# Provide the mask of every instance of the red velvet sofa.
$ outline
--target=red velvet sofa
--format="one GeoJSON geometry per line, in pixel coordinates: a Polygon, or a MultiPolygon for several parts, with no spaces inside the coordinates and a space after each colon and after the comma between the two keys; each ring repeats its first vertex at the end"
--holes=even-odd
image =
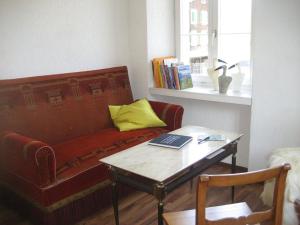
{"type": "Polygon", "coordinates": [[[16,201],[37,224],[71,224],[105,206],[110,203],[110,182],[107,168],[99,162],[100,158],[108,156],[150,139],[158,135],[181,127],[183,108],[177,105],[150,101],[154,110],[160,118],[166,122],[167,127],[161,128],[151,128],[125,132],[120,132],[114,127],[109,115],[108,104],[118,105],[132,103],[133,99],[126,66],[92,71],[24,78],[0,81],[0,183],[2,191],[9,192],[5,199],[7,201],[12,198],[16,201]]]}

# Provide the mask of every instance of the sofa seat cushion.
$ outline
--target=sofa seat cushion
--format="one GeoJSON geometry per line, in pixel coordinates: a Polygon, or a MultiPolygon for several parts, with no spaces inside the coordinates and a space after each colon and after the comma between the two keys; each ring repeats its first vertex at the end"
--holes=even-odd
{"type": "Polygon", "coordinates": [[[89,136],[79,137],[75,139],[53,146],[56,154],[57,164],[57,183],[53,189],[53,190],[48,193],[51,195],[49,204],[81,191],[93,186],[109,177],[108,170],[99,160],[100,159],[126,149],[153,138],[163,133],[169,132],[168,130],[161,128],[149,128],[131,131],[123,132],[118,131],[116,128],[109,128],[89,136]]]}
{"type": "Polygon", "coordinates": [[[99,164],[99,159],[103,158],[148,140],[152,138],[157,136],[162,133],[168,132],[168,130],[160,128],[149,128],[131,131],[124,132],[120,132],[115,128],[109,128],[94,134],[87,136],[79,137],[63,143],[55,145],[53,147],[55,151],[57,163],[57,178],[58,180],[75,175],[79,171],[83,171],[91,167],[91,165],[95,165],[99,164]]]}

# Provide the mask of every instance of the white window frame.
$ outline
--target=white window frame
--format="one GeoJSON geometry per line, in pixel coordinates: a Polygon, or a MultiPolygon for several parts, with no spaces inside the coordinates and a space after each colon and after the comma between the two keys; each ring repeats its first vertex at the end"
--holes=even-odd
{"type": "MultiPolygon", "coordinates": [[[[211,67],[213,66],[213,58],[218,58],[218,38],[217,40],[218,32],[218,0],[207,0],[208,8],[209,9],[208,14],[208,66],[211,67]]],[[[182,1],[188,1],[186,0],[175,0],[175,33],[176,35],[175,39],[176,45],[176,54],[177,58],[181,61],[181,56],[182,56],[181,52],[182,33],[181,35],[182,22],[181,18],[183,17],[182,6],[182,1]]],[[[253,63],[252,54],[253,48],[251,44],[250,63],[250,82],[242,85],[242,90],[250,91],[252,87],[252,61],[253,63]]],[[[213,87],[212,81],[210,79],[207,74],[200,74],[199,76],[204,87],[213,87]]],[[[253,39],[252,30],[251,32],[251,43],[253,39]]],[[[253,3],[252,5],[252,15],[253,13],[253,3]]],[[[252,23],[251,27],[254,24],[252,23]]],[[[253,26],[252,29],[253,31],[253,26]]]]}

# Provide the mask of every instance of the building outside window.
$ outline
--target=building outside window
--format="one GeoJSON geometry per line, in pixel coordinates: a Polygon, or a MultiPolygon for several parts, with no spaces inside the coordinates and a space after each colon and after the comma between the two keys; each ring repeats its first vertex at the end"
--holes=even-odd
{"type": "MultiPolygon", "coordinates": [[[[227,62],[230,65],[239,63],[241,69],[245,76],[244,86],[251,86],[251,80],[250,65],[251,59],[251,18],[252,0],[178,0],[179,9],[180,15],[178,15],[180,23],[180,32],[177,32],[179,36],[178,53],[177,57],[186,64],[190,64],[194,86],[210,85],[211,82],[207,74],[207,69],[213,66],[214,59],[220,59],[227,62]]],[[[230,71],[236,72],[237,68],[234,68],[230,71]]]]}

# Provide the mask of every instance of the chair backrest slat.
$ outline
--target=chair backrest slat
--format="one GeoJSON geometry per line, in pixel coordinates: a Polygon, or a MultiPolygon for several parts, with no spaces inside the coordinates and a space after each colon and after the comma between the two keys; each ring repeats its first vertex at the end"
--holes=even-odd
{"type": "Polygon", "coordinates": [[[287,174],[289,169],[291,168],[289,164],[285,164],[278,167],[252,172],[236,174],[218,175],[201,175],[199,179],[198,186],[197,196],[196,217],[196,225],[237,225],[256,224],[265,221],[273,221],[273,225],[281,225],[282,221],[282,212],[284,195],[285,183],[287,174]],[[208,187],[226,187],[231,186],[253,184],[263,182],[271,179],[276,179],[276,184],[274,189],[274,193],[273,204],[271,209],[253,213],[247,216],[236,218],[223,218],[218,220],[212,221],[207,220],[205,216],[205,212],[206,196],[208,187]]]}
{"type": "Polygon", "coordinates": [[[244,185],[263,182],[264,181],[269,180],[273,178],[278,177],[281,172],[282,167],[275,167],[275,168],[260,170],[260,171],[244,173],[231,174],[223,175],[218,175],[210,176],[208,185],[211,187],[224,187],[238,185],[244,185]]]}
{"type": "MultiPolygon", "coordinates": [[[[278,225],[276,224],[281,225],[282,217],[282,212],[284,199],[284,195],[286,179],[288,171],[286,170],[284,170],[279,176],[276,180],[273,197],[273,207],[275,207],[275,217],[274,219],[275,223],[273,224],[278,225]]],[[[290,170],[290,166],[289,164],[289,168],[290,170]]]]}

